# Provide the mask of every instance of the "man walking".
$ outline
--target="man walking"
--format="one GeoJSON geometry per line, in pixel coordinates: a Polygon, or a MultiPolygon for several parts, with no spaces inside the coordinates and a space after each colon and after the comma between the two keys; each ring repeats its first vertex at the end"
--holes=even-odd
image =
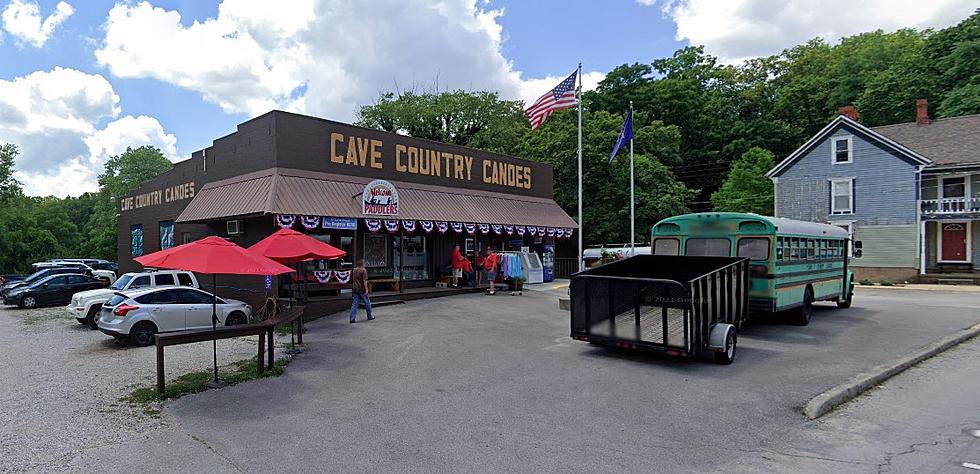
{"type": "Polygon", "coordinates": [[[352,289],[352,304],[349,319],[349,323],[355,323],[356,314],[360,302],[363,301],[367,314],[367,320],[373,320],[371,305],[368,294],[369,290],[367,273],[365,268],[363,259],[357,259],[356,266],[352,271],[351,279],[352,289]]]}

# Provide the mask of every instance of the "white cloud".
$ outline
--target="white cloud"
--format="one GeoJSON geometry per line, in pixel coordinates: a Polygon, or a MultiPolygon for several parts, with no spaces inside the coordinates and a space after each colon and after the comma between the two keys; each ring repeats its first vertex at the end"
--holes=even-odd
{"type": "Polygon", "coordinates": [[[28,75],[10,80],[0,80],[0,142],[15,143],[21,150],[16,162],[17,176],[25,185],[25,192],[32,195],[76,195],[97,189],[96,178],[108,157],[124,151],[126,146],[155,145],[172,159],[176,153],[176,137],[165,132],[157,120],[147,116],[117,118],[120,113],[119,98],[105,77],[57,67],[49,71],[36,71],[28,75]],[[111,121],[100,127],[107,119],[111,121]]]}
{"type": "MultiPolygon", "coordinates": [[[[524,100],[525,104],[532,104],[546,92],[552,89],[569,76],[548,76],[544,78],[530,79],[521,82],[520,87],[520,94],[519,98],[524,100]]],[[[601,72],[594,71],[582,73],[582,87],[584,91],[594,90],[600,81],[604,80],[605,74],[601,72]]]]}
{"type": "Polygon", "coordinates": [[[66,2],[59,2],[52,13],[47,18],[42,18],[38,3],[22,0],[12,0],[3,11],[2,16],[3,27],[6,31],[19,40],[39,48],[43,47],[58,26],[74,13],[74,8],[66,2]]]}
{"type": "Polygon", "coordinates": [[[541,80],[523,81],[522,76],[501,53],[502,27],[497,21],[503,11],[483,8],[476,0],[381,0],[370,2],[342,2],[334,0],[303,0],[290,3],[225,0],[220,4],[217,17],[184,25],[178,12],[158,8],[146,2],[116,5],[108,15],[105,40],[96,53],[96,59],[116,76],[128,78],[153,78],[201,93],[205,100],[219,105],[224,111],[258,115],[274,107],[341,120],[353,119],[357,106],[374,102],[380,90],[398,88],[495,90],[508,99],[526,98],[528,90],[537,90],[541,80]]]}
{"type": "MultiPolygon", "coordinates": [[[[977,3],[969,0],[868,0],[864,1],[844,0],[730,0],[722,2],[711,0],[678,0],[660,2],[664,14],[674,20],[677,26],[677,39],[704,46],[707,52],[727,63],[736,63],[748,58],[779,53],[785,49],[817,37],[833,42],[845,36],[878,29],[890,31],[906,27],[927,28],[940,28],[954,24],[973,13],[977,3]]],[[[653,5],[656,0],[637,0],[640,4],[653,5]]]]}

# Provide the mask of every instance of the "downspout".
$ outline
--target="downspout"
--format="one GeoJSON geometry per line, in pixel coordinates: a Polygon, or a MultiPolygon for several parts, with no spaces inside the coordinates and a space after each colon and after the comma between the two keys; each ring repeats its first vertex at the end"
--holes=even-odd
{"type": "Polygon", "coordinates": [[[921,212],[921,179],[922,165],[915,167],[914,177],[915,189],[914,187],[915,197],[915,203],[916,207],[915,212],[918,231],[919,270],[919,274],[923,276],[926,272],[927,258],[925,236],[926,238],[926,222],[922,219],[921,212]]]}
{"type": "Polygon", "coordinates": [[[778,208],[779,198],[778,177],[772,177],[771,179],[773,182],[774,199],[773,206],[773,217],[779,217],[778,208]]]}

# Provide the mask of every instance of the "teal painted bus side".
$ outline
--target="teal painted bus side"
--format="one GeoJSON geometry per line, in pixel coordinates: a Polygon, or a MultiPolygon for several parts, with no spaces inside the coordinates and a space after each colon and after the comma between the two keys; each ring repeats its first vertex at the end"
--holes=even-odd
{"type": "MultiPolygon", "coordinates": [[[[688,255],[688,243],[692,240],[708,239],[717,242],[721,252],[721,240],[728,240],[728,256],[749,256],[751,268],[750,305],[756,311],[775,312],[802,306],[806,288],[811,287],[815,301],[846,299],[853,286],[851,272],[847,269],[847,240],[828,225],[778,219],[750,214],[732,213],[701,213],[677,216],[660,221],[652,229],[652,253],[670,254],[671,249],[682,255],[688,255]],[[744,239],[766,239],[767,255],[740,255],[741,247],[740,242],[744,239]],[[660,246],[657,239],[677,239],[675,244],[660,246]],[[794,232],[782,232],[781,227],[794,232]]],[[[762,246],[756,246],[756,253],[762,246]]]]}

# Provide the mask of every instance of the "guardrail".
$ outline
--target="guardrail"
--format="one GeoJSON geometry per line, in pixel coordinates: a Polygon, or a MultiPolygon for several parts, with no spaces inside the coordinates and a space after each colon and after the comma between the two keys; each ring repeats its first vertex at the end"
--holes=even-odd
{"type": "MultiPolygon", "coordinates": [[[[298,318],[302,322],[303,306],[298,306],[283,312],[268,320],[251,324],[219,327],[214,329],[194,330],[181,331],[155,335],[157,378],[157,389],[160,394],[165,394],[165,360],[164,347],[216,340],[255,335],[259,336],[257,363],[257,373],[262,374],[266,364],[265,358],[266,354],[265,344],[268,339],[268,367],[272,367],[274,363],[274,330],[276,326],[292,322],[298,318]]],[[[300,323],[300,332],[299,341],[302,345],[302,323],[300,323]]]]}

